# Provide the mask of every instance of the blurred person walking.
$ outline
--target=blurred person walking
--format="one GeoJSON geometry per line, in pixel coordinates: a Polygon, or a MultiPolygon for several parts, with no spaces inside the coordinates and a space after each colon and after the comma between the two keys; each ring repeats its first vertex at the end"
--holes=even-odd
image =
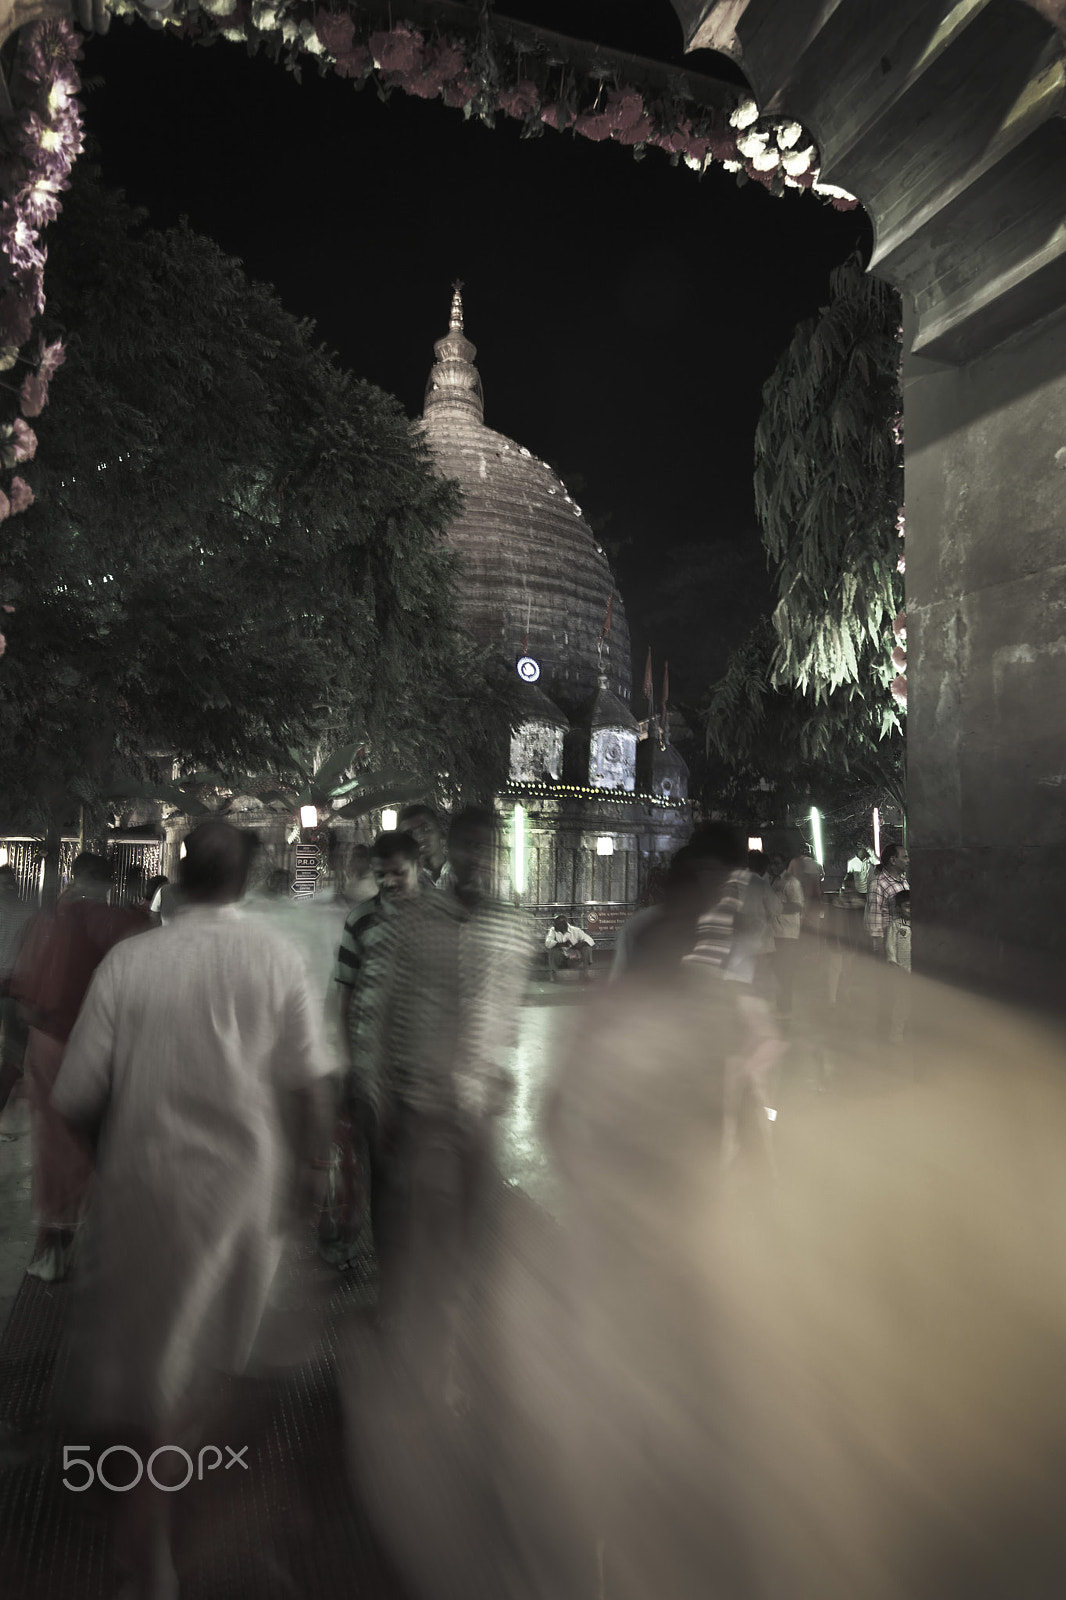
{"type": "Polygon", "coordinates": [[[33,1201],[38,1230],[36,1252],[27,1272],[47,1282],[64,1278],[68,1272],[75,1234],[87,1200],[92,1173],[91,1154],[85,1140],[70,1129],[50,1101],[71,1032],[95,970],[115,944],[152,928],[152,919],[142,910],[107,905],[112,883],[111,865],[105,857],[83,852],[73,862],[69,887],[60,897],[52,914],[38,916],[28,931],[11,985],[29,1025],[25,1069],[33,1152],[33,1201]]]}
{"type": "MultiPolygon", "coordinates": [[[[149,938],[124,942],[101,962],[72,1033],[53,1093],[53,1109],[98,1147],[98,1176],[78,1278],[79,1307],[70,1352],[68,1405],[85,1434],[146,1453],[195,1440],[208,1386],[217,1374],[240,1374],[249,1362],[287,1232],[297,1218],[313,1222],[326,1166],[331,1108],[325,1077],[330,1065],[314,990],[291,946],[273,930],[241,917],[235,903],[244,892],[253,848],[249,835],[214,819],[190,833],[180,874],[186,909],[149,938]]],[[[116,1548],[133,1600],[162,1600],[178,1593],[169,1540],[169,1498],[145,1479],[117,1502],[116,1548]]]]}
{"type": "MultiPolygon", "coordinates": [[[[16,873],[11,866],[0,867],[0,1114],[4,1110],[13,1088],[22,1075],[27,1039],[26,1025],[12,990],[12,982],[25,935],[34,915],[34,909],[22,901],[19,895],[16,873]]],[[[0,1138],[6,1139],[14,1136],[0,1133],[0,1138]]]]}
{"type": "Polygon", "coordinates": [[[805,904],[803,886],[789,864],[786,870],[783,856],[771,857],[772,887],[779,901],[779,909],[771,927],[775,941],[775,962],[777,985],[777,1012],[782,1019],[792,1015],[795,981],[800,947],[799,943],[805,904]]]}
{"type": "Polygon", "coordinates": [[[885,938],[886,946],[886,963],[890,977],[891,1012],[888,1039],[891,1044],[902,1044],[910,1012],[909,982],[911,967],[910,890],[903,890],[895,895],[890,905],[890,919],[885,938]]]}
{"type": "Polygon", "coordinates": [[[398,817],[398,828],[413,835],[419,845],[423,883],[431,887],[443,886],[447,876],[447,847],[445,834],[436,812],[422,802],[402,807],[398,817]]]}
{"type": "Polygon", "coordinates": [[[831,1010],[838,1005],[842,980],[846,996],[852,979],[852,964],[865,943],[862,918],[865,907],[865,897],[857,885],[855,874],[849,871],[837,896],[828,902],[826,919],[829,950],[827,965],[827,1001],[831,1010]]]}
{"type": "Polygon", "coordinates": [[[381,1103],[381,1086],[371,1081],[353,1038],[369,1029],[376,1001],[373,954],[385,937],[390,921],[407,901],[429,891],[421,876],[421,853],[412,833],[391,831],[378,834],[369,853],[376,887],[373,897],[356,905],[344,922],[334,973],[339,996],[347,1065],[335,1142],[338,1158],[322,1250],[325,1259],[344,1270],[356,1251],[367,1212],[373,1227],[375,1179],[380,1180],[380,1164],[375,1152],[377,1120],[381,1103]]]}

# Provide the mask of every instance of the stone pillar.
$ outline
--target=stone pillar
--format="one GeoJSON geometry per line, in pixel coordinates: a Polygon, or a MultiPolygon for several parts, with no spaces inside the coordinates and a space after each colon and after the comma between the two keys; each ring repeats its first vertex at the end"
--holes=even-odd
{"type": "Polygon", "coordinates": [[[905,366],[909,824],[916,966],[1031,999],[1062,1004],[1066,922],[1059,899],[1066,876],[1066,312],[1057,312],[961,365],[910,355],[905,366]]]}

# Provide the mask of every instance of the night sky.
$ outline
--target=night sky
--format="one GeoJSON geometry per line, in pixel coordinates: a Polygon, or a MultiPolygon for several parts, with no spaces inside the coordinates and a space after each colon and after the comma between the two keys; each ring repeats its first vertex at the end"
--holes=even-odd
{"type": "MultiPolygon", "coordinates": [[[[638,163],[626,149],[554,133],[526,141],[506,118],[492,131],[442,105],[394,93],[387,103],[307,64],[301,84],[274,62],[224,42],[206,50],[138,24],[118,25],[86,48],[86,121],[104,175],[163,226],[183,215],[278,290],[289,311],[314,318],[322,338],[353,371],[397,395],[411,415],[419,414],[434,341],[446,331],[451,280],[464,278],[467,334],[478,346],[488,425],[526,445],[560,470],[614,559],[640,662],[649,640],[659,660],[671,652],[674,695],[696,697],[769,595],[752,509],[752,442],[762,388],[796,323],[826,301],[829,271],[857,246],[868,251],[868,225],[861,211],[839,214],[809,194],[771,195],[715,169],[702,178],[655,151],[638,163]]],[[[499,12],[681,65],[680,29],[668,0],[500,0],[499,12]]],[[[738,81],[731,64],[703,52],[685,64],[738,81]]]]}

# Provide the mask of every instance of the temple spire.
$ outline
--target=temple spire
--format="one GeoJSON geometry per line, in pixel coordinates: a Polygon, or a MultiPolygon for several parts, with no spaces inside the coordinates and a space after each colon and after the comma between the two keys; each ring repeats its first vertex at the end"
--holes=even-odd
{"type": "Polygon", "coordinates": [[[434,344],[435,359],[427,385],[424,407],[424,416],[462,415],[482,423],[484,414],[483,391],[475,363],[477,348],[464,336],[463,281],[457,278],[453,283],[448,333],[434,344]]]}

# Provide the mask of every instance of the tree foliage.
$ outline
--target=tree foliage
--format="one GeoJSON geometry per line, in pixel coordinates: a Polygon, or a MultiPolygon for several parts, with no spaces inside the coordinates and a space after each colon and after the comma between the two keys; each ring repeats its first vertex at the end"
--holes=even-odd
{"type": "MultiPolygon", "coordinates": [[[[831,274],[831,301],[817,317],[801,324],[763,392],[763,407],[756,433],[754,490],[764,545],[776,572],[779,599],[773,618],[778,640],[772,671],[775,684],[793,685],[820,703],[841,689],[868,699],[871,684],[891,682],[892,622],[903,602],[897,521],[903,490],[900,304],[895,290],[866,274],[855,256],[831,274]]],[[[885,694],[886,732],[895,718],[894,702],[885,694]]]]}
{"type": "Polygon", "coordinates": [[[903,804],[905,785],[901,713],[891,694],[893,621],[903,604],[898,518],[903,493],[899,300],[894,291],[863,273],[855,258],[831,274],[831,303],[815,318],[801,324],[763,392],[764,405],[756,435],[755,498],[778,598],[772,618],[763,618],[732,656],[703,711],[708,746],[734,767],[799,778],[818,789],[848,779],[903,804]]]}
{"type": "Polygon", "coordinates": [[[64,335],[69,353],[38,429],[37,504],[8,528],[0,598],[16,607],[5,626],[10,648],[0,670],[0,734],[6,754],[0,796],[7,821],[54,819],[57,809],[99,805],[120,774],[150,777],[153,754],[164,752],[193,767],[294,774],[293,750],[312,768],[316,751],[355,743],[367,767],[445,775],[451,790],[486,793],[508,748],[509,678],[457,623],[456,561],[440,538],[458,503],[458,490],[435,477],[427,447],[393,398],[345,373],[315,341],[312,325],[286,313],[271,289],[249,282],[240,265],[186,225],[159,233],[82,165],[50,242],[47,336],[64,335]]]}

